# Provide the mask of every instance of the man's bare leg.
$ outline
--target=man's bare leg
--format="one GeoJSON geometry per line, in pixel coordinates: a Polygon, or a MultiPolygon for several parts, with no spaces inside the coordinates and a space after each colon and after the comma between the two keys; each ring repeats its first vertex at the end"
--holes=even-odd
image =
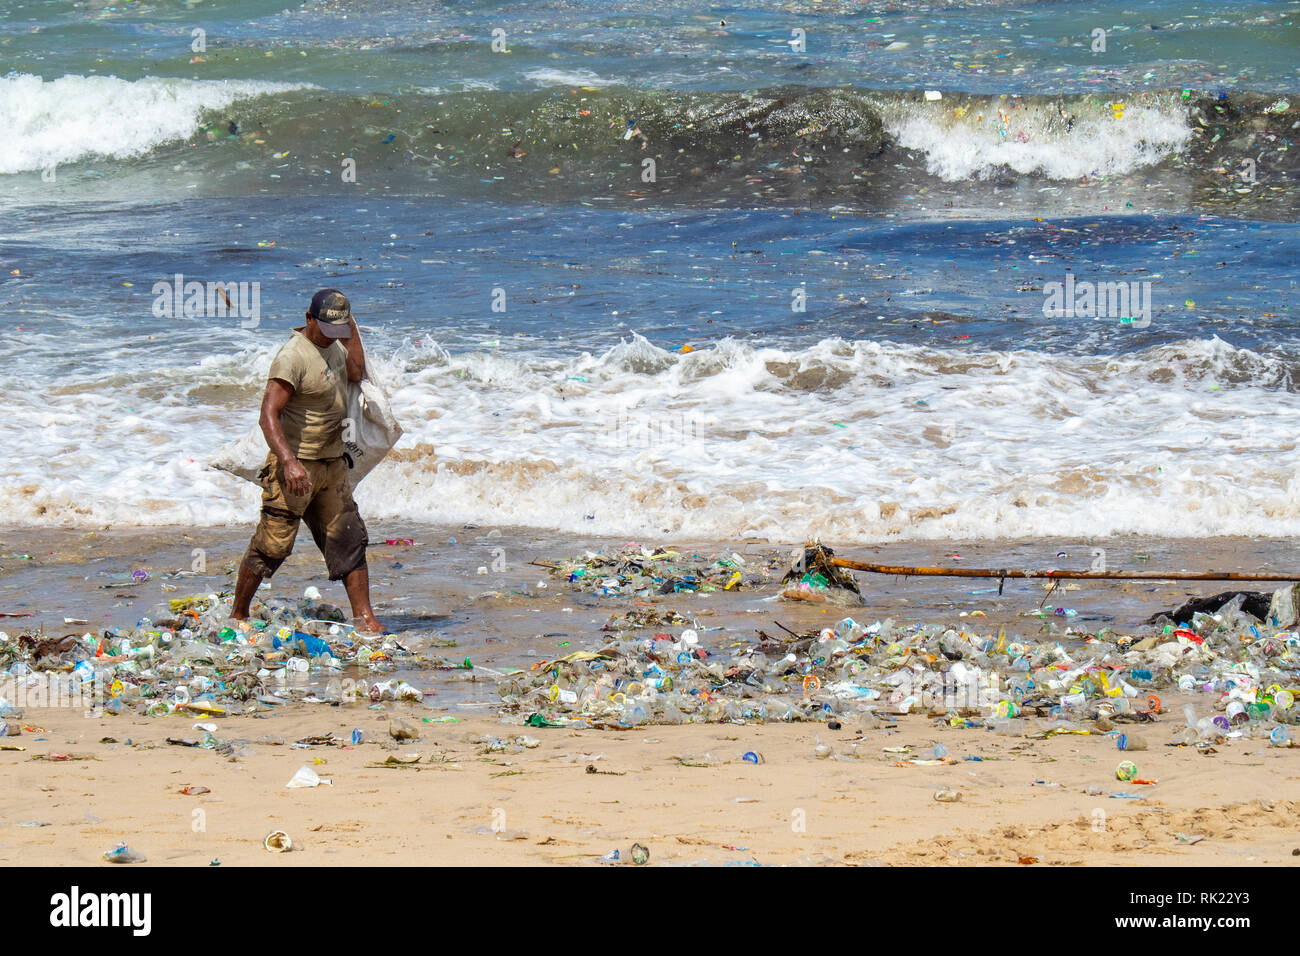
{"type": "Polygon", "coordinates": [[[386,633],[385,629],[375,617],[370,603],[369,588],[368,566],[363,564],[345,576],[343,582],[351,604],[354,619],[360,622],[358,630],[364,633],[386,633]]]}
{"type": "Polygon", "coordinates": [[[242,562],[238,574],[230,618],[237,620],[247,620],[250,614],[251,601],[262,582],[262,577],[242,562]]]}

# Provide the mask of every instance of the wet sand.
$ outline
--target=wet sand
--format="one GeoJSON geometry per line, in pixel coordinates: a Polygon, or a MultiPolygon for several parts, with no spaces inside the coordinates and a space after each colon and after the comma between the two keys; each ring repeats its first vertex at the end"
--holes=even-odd
{"type": "MultiPolygon", "coordinates": [[[[1245,864],[1294,862],[1300,753],[1250,740],[1232,740],[1209,755],[1165,745],[1180,724],[1177,694],[1166,695],[1166,714],[1142,731],[1152,749],[1132,756],[1151,785],[1120,784],[1113,772],[1121,756],[1109,736],[1068,734],[1040,740],[940,725],[918,713],[881,728],[850,716],[838,732],[816,723],[646,726],[623,731],[523,727],[500,722],[494,682],[468,671],[419,671],[406,675],[428,694],[423,704],[290,704],[263,715],[215,718],[221,740],[283,737],[285,744],[256,743],[235,761],[212,751],[166,744],[166,737],[201,736],[192,717],[86,717],[80,710],[29,708],[22,722],[35,729],[3,742],[26,751],[0,751],[0,863],[91,863],[122,839],[156,864],[502,863],[593,863],[617,847],[626,861],[633,841],[651,848],[651,864],[946,863],[1245,864]],[[314,760],[333,786],[306,791],[283,788],[298,766],[314,760]],[[291,746],[296,739],[332,733],[345,742],[357,727],[367,736],[361,747],[291,746]],[[394,713],[420,726],[420,741],[393,745],[385,730],[394,713]],[[272,856],[260,843],[273,828],[287,831],[302,851],[272,856]],[[942,742],[955,762],[942,765],[894,765],[942,742]],[[540,743],[493,752],[484,740],[522,735],[540,743]],[[956,804],[932,799],[941,786],[962,792],[956,804]],[[422,755],[414,766],[375,766],[414,753],[422,755]],[[212,790],[199,797],[176,792],[190,784],[212,790]],[[747,750],[764,755],[758,766],[740,760],[747,750]],[[832,757],[816,757],[817,743],[830,744],[832,757]],[[1111,798],[1116,791],[1140,792],[1141,799],[1111,798]]],[[[626,542],[488,528],[372,527],[370,563],[377,613],[404,641],[501,670],[608,644],[600,625],[631,607],[631,599],[583,594],[529,561],[551,561],[626,542]],[[386,538],[415,538],[415,545],[383,544],[386,538]]],[[[226,588],[251,528],[81,532],[11,529],[0,536],[0,610],[34,615],[0,622],[11,635],[38,626],[53,635],[131,624],[161,599],[226,588]],[[139,567],[151,574],[142,584],[112,589],[139,567]],[[190,572],[194,547],[205,550],[206,573],[190,572]]],[[[1225,588],[1217,583],[1086,584],[1049,593],[1036,582],[1009,581],[999,597],[996,581],[859,577],[866,606],[848,609],[777,600],[777,583],[756,591],[662,595],[649,602],[716,629],[710,639],[750,641],[759,628],[824,626],[842,617],[959,623],[982,632],[1045,638],[1048,627],[1131,632],[1151,613],[1225,588]],[[1072,618],[1033,616],[1043,602],[1077,610],[1072,618]]],[[[1232,539],[1124,541],[917,543],[838,549],[845,556],[896,563],[1030,568],[1089,567],[1093,548],[1105,548],[1111,567],[1238,570],[1287,567],[1289,542],[1232,539]]],[[[262,596],[297,597],[308,584],[343,604],[342,586],[330,584],[308,537],[262,596]]],[[[725,547],[716,543],[647,541],[713,556],[725,547]]],[[[750,553],[791,547],[758,542],[750,553]]]]}
{"type": "MultiPolygon", "coordinates": [[[[370,528],[369,561],[374,605],[381,620],[394,631],[436,630],[486,649],[485,633],[504,645],[516,644],[527,629],[515,623],[532,615],[574,614],[563,619],[577,629],[584,608],[600,623],[630,602],[617,597],[599,598],[574,592],[531,561],[553,561],[630,543],[628,539],[588,538],[511,528],[376,525],[370,528]],[[383,543],[414,538],[415,545],[383,543]]],[[[170,598],[228,588],[252,530],[241,528],[153,528],[95,531],[17,528],[0,529],[0,611],[32,614],[9,622],[9,630],[42,626],[50,633],[62,631],[65,616],[87,620],[87,627],[131,625],[153,605],[170,598]],[[136,568],[148,571],[150,580],[123,588],[136,568]],[[193,572],[199,549],[207,569],[193,572]]],[[[847,611],[859,618],[954,622],[962,612],[981,611],[990,627],[1014,624],[1026,635],[1042,622],[1029,616],[1040,605],[1077,609],[1078,615],[1054,622],[1094,631],[1108,625],[1125,634],[1158,610],[1235,587],[1227,582],[1067,582],[1052,592],[1042,581],[1008,580],[1000,596],[996,579],[912,578],[857,574],[866,605],[847,611]]],[[[1300,556],[1289,539],[1218,538],[1192,539],[1130,537],[1125,539],[906,542],[848,547],[826,540],[842,556],[887,564],[1027,569],[1088,569],[1100,549],[1113,570],[1300,571],[1300,556]]],[[[760,592],[660,595],[653,603],[706,612],[759,614],[819,626],[835,609],[769,601],[780,590],[774,585],[760,592]]],[[[296,598],[309,584],[319,587],[325,599],[347,607],[341,584],[329,582],[310,537],[303,532],[294,553],[259,597],[296,598]]],[[[800,542],[709,542],[663,538],[639,543],[712,557],[729,549],[750,556],[792,552],[800,542]]],[[[1264,591],[1282,585],[1264,582],[1241,586],[1264,591]]]]}

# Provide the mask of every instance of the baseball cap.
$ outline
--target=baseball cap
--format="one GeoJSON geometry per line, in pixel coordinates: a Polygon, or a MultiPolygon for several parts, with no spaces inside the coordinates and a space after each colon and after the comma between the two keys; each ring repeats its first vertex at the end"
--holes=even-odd
{"type": "Polygon", "coordinates": [[[346,339],[351,337],[351,329],[349,323],[351,316],[350,303],[346,296],[336,289],[322,289],[313,296],[308,313],[316,320],[322,334],[329,338],[338,339],[346,339]]]}

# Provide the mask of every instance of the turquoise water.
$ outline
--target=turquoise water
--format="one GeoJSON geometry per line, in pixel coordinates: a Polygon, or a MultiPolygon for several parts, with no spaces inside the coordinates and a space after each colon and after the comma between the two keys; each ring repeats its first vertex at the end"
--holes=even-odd
{"type": "Polygon", "coordinates": [[[341,92],[395,92],[414,84],[447,88],[485,82],[498,89],[529,89],[529,70],[583,70],[642,89],[738,90],[792,83],[827,87],[847,84],[877,89],[933,88],[981,93],[1058,93],[1189,86],[1274,92],[1296,92],[1300,7],[1295,2],[1214,4],[1173,2],[1087,3],[1078,2],[822,3],[806,13],[783,3],[702,6],[677,0],[656,3],[558,2],[541,5],[375,0],[288,5],[283,0],[181,3],[170,0],[112,3],[41,0],[6,4],[2,32],[6,67],[20,72],[204,78],[291,78],[341,92]],[[209,46],[202,63],[192,63],[192,30],[205,29],[209,46]],[[505,30],[507,54],[493,54],[488,46],[494,29],[505,30]],[[792,30],[805,32],[804,52],[791,49],[792,30]],[[1106,51],[1093,51],[1096,29],[1106,30],[1106,51]]]}

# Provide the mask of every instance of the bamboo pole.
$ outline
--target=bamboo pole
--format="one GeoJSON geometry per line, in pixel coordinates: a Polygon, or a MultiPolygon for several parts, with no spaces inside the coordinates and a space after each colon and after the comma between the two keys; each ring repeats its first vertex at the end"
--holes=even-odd
{"type": "Polygon", "coordinates": [[[1300,573],[1176,572],[1142,571],[1101,571],[1047,570],[1031,571],[1007,569],[917,567],[883,565],[836,557],[832,557],[828,560],[831,565],[859,571],[906,576],[934,576],[984,578],[1028,578],[1102,580],[1185,580],[1208,581],[1300,581],[1300,573]]]}

